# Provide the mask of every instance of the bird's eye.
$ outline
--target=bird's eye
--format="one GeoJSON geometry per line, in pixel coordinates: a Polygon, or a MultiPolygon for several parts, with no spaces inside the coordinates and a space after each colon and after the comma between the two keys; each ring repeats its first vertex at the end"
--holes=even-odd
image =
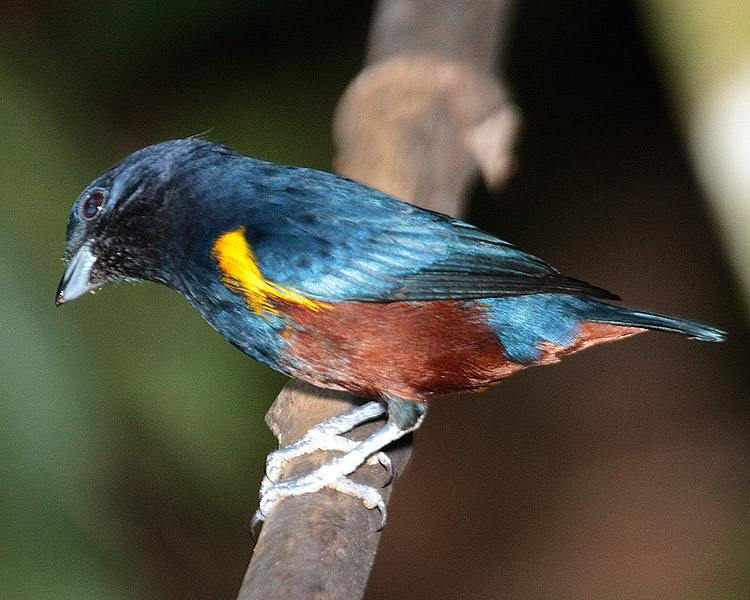
{"type": "Polygon", "coordinates": [[[92,219],[99,213],[104,203],[105,198],[103,192],[99,191],[93,191],[86,196],[81,205],[81,214],[87,219],[92,219]]]}

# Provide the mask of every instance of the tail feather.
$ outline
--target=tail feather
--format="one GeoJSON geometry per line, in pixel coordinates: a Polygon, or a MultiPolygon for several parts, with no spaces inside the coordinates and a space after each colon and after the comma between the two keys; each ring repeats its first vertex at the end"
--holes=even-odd
{"type": "Polygon", "coordinates": [[[589,317],[591,321],[595,322],[615,325],[641,327],[649,329],[686,335],[695,340],[718,342],[725,340],[726,333],[720,329],[677,317],[662,314],[615,306],[597,302],[597,306],[589,317]]]}

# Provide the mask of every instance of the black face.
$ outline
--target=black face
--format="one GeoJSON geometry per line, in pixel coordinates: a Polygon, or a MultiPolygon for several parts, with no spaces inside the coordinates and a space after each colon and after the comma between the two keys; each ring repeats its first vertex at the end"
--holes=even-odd
{"type": "MultiPolygon", "coordinates": [[[[194,250],[210,243],[232,219],[237,210],[216,210],[217,197],[226,192],[228,185],[224,167],[236,160],[249,160],[219,145],[199,139],[186,139],[165,142],[139,150],[90,184],[74,204],[68,223],[66,254],[68,268],[60,284],[56,299],[59,305],[106,283],[122,280],[147,280],[165,284],[178,290],[183,280],[179,271],[186,255],[194,256],[194,250]]],[[[202,256],[204,261],[210,260],[207,250],[202,256]]]]}
{"type": "Polygon", "coordinates": [[[170,230],[174,225],[174,214],[171,219],[165,218],[165,211],[174,183],[171,155],[178,159],[183,158],[179,152],[175,153],[174,142],[147,148],[135,153],[90,184],[74,204],[68,223],[65,259],[69,265],[58,290],[56,301],[60,304],[73,299],[88,291],[113,281],[145,279],[165,283],[163,273],[168,249],[164,240],[171,239],[170,230]]]}

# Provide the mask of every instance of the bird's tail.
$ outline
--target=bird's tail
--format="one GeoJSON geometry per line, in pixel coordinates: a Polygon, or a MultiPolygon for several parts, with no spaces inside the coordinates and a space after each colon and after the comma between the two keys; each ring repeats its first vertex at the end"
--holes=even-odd
{"type": "Polygon", "coordinates": [[[591,312],[586,316],[586,320],[600,323],[643,328],[681,334],[703,341],[719,342],[724,340],[726,333],[719,329],[689,320],[661,314],[622,307],[596,302],[596,305],[591,307],[591,312]]]}

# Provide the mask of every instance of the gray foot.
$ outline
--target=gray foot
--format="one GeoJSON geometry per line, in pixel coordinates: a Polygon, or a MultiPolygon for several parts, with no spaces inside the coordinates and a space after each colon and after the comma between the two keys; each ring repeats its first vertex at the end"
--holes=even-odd
{"type": "MultiPolygon", "coordinates": [[[[386,506],[381,494],[376,488],[350,481],[347,477],[363,464],[374,458],[376,462],[384,462],[377,457],[387,445],[408,433],[392,423],[388,423],[364,441],[358,442],[344,453],[310,473],[293,480],[279,482],[271,480],[271,474],[265,478],[261,487],[259,507],[251,523],[251,529],[254,533],[256,525],[264,520],[278,503],[286,498],[316,492],[322,489],[328,488],[360,499],[367,509],[379,509],[382,518],[378,530],[384,526],[386,519],[386,506]]],[[[319,433],[312,433],[316,428],[327,429],[335,417],[315,427],[305,437],[314,440],[319,433]]],[[[351,412],[360,411],[359,416],[376,409],[372,407],[366,411],[362,409],[376,403],[370,403],[351,412]]],[[[364,422],[382,414],[383,409],[377,409],[381,411],[357,423],[364,422]]],[[[307,453],[293,449],[290,454],[300,455],[307,453]]],[[[272,457],[272,461],[275,469],[276,458],[272,457]]],[[[306,446],[309,442],[304,442],[301,446],[306,446]]],[[[274,471],[274,475],[278,476],[278,471],[274,471]]],[[[291,446],[280,451],[288,450],[291,446]]],[[[386,463],[390,465],[389,458],[386,463]]],[[[331,444],[341,443],[337,441],[331,444]]]]}

